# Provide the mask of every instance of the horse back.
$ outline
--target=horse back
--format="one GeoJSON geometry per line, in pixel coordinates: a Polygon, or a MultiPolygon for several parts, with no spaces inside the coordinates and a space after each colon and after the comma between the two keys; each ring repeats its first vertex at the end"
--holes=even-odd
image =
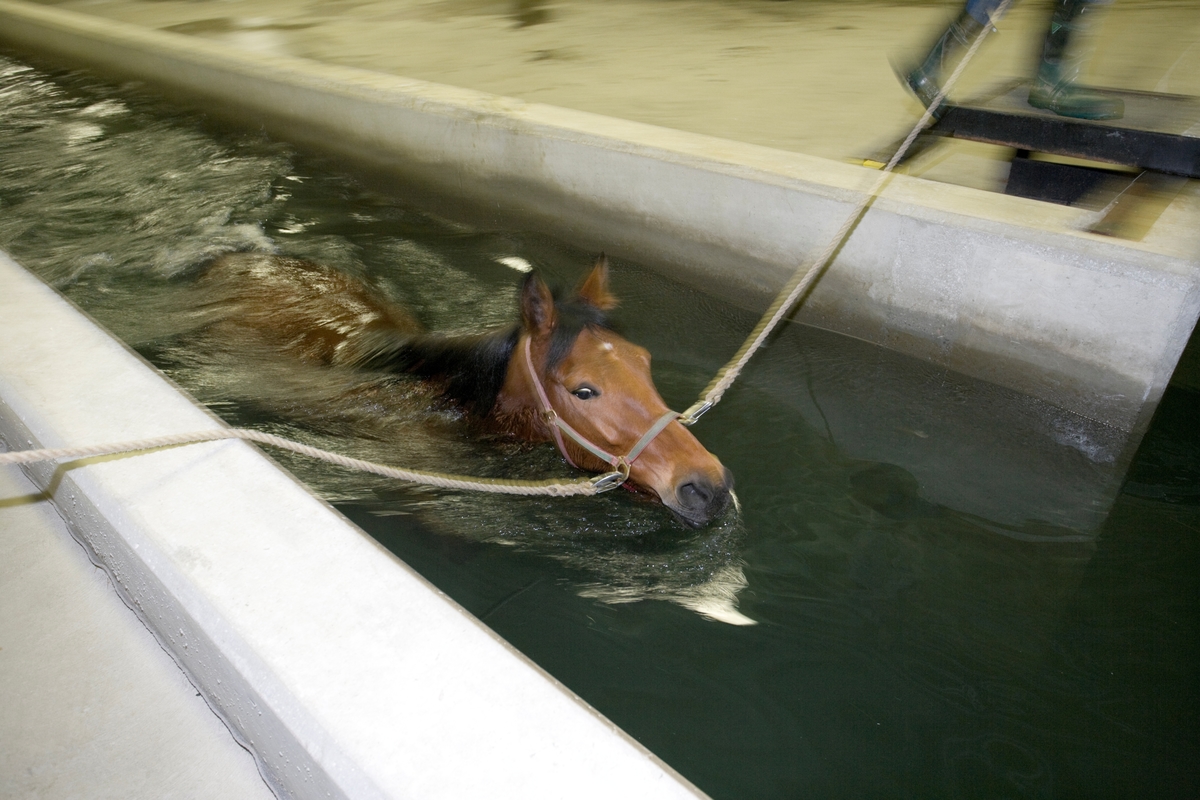
{"type": "Polygon", "coordinates": [[[213,302],[224,309],[216,325],[228,329],[227,334],[247,337],[296,357],[325,364],[352,365],[362,360],[381,337],[417,334],[422,327],[410,313],[384,298],[383,293],[361,280],[337,270],[305,260],[263,253],[229,253],[213,261],[199,278],[198,285],[213,294],[213,302]]]}

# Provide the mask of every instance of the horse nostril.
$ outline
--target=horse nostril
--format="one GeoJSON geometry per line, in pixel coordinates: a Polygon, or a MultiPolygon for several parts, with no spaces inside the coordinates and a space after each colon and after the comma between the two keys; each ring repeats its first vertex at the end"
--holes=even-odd
{"type": "Polygon", "coordinates": [[[678,490],[678,496],[683,505],[690,508],[699,509],[706,508],[712,500],[714,493],[713,487],[706,482],[689,482],[680,486],[678,490]]]}
{"type": "Polygon", "coordinates": [[[696,527],[706,524],[729,507],[731,496],[732,475],[724,468],[721,476],[713,478],[707,475],[694,473],[676,486],[674,502],[668,504],[679,518],[691,526],[696,527]]]}

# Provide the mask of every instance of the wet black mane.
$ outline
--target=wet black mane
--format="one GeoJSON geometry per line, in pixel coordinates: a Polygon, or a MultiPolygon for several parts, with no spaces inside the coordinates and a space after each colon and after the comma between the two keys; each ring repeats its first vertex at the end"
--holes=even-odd
{"type": "Polygon", "coordinates": [[[453,336],[434,334],[422,334],[407,336],[396,335],[361,363],[362,367],[412,375],[440,383],[443,394],[474,416],[486,416],[492,409],[503,386],[508,364],[514,352],[520,331],[518,325],[486,334],[453,336]]]}
{"type": "MultiPolygon", "coordinates": [[[[478,335],[448,335],[438,334],[392,335],[360,363],[361,367],[415,375],[441,384],[443,395],[474,416],[483,417],[490,413],[503,386],[509,362],[513,356],[520,333],[520,325],[478,335]]],[[[548,355],[548,369],[554,369],[567,356],[579,335],[586,328],[611,329],[604,312],[584,303],[570,302],[555,305],[558,321],[552,333],[548,355]]]]}

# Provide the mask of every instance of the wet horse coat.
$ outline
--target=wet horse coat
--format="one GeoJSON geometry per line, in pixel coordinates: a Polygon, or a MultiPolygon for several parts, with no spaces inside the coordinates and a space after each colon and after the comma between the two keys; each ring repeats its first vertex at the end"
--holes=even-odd
{"type": "Polygon", "coordinates": [[[662,428],[628,466],[630,484],[654,495],[691,526],[705,524],[729,505],[732,476],[670,413],[650,378],[650,353],[610,330],[606,313],[617,304],[609,290],[607,262],[602,256],[569,302],[558,302],[539,276],[528,274],[522,287],[520,322],[511,327],[469,337],[425,333],[410,315],[355,278],[310,262],[267,254],[243,253],[222,256],[207,269],[200,282],[219,289],[230,305],[230,319],[241,330],[292,356],[319,363],[411,374],[435,383],[445,396],[489,428],[533,441],[556,440],[568,461],[584,469],[606,472],[613,468],[592,451],[626,455],[657,422],[662,428]],[[554,416],[578,433],[592,448],[556,434],[554,416]]]}

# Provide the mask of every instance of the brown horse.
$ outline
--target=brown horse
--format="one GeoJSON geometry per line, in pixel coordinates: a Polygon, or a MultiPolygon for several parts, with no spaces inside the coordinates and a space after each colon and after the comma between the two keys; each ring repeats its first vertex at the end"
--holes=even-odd
{"type": "Polygon", "coordinates": [[[531,272],[522,284],[520,322],[513,327],[475,336],[453,336],[425,333],[411,316],[351,276],[310,262],[267,254],[241,253],[222,256],[207,269],[200,282],[219,291],[232,306],[230,321],[244,334],[302,359],[328,364],[412,374],[435,383],[445,396],[487,427],[533,441],[555,441],[567,462],[587,470],[625,472],[632,487],[654,495],[688,525],[704,525],[728,506],[733,476],[674,418],[651,380],[649,352],[611,331],[605,314],[617,305],[609,290],[607,261],[602,255],[569,302],[557,302],[543,280],[531,272]]]}

